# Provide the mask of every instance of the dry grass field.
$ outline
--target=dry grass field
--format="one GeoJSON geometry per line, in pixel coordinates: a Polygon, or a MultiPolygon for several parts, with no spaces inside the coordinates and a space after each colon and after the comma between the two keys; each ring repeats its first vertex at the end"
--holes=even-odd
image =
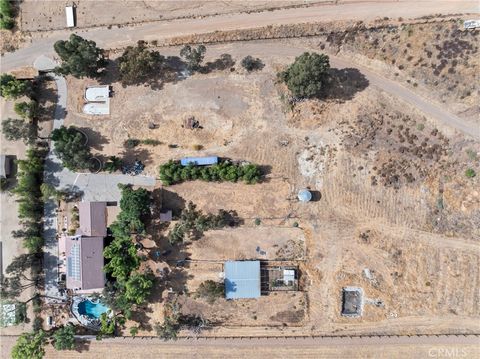
{"type": "MultiPolygon", "coordinates": [[[[204,335],[259,335],[285,333],[425,333],[479,332],[479,270],[480,209],[479,177],[467,178],[464,171],[471,167],[478,173],[479,142],[443,130],[435,121],[366,82],[358,71],[336,69],[344,78],[329,98],[289,104],[285,87],[276,81],[276,73],[293,60],[296,54],[319,47],[323,39],[208,46],[206,61],[212,62],[223,53],[230,53],[235,63],[225,68],[151,86],[122,86],[114,81],[110,116],[94,118],[80,114],[84,86],[93,82],[68,78],[69,91],[67,124],[87,129],[95,151],[103,156],[120,155],[131,161],[136,157],[145,162],[147,174],[158,175],[158,165],[172,158],[212,155],[255,162],[267,169],[265,182],[256,185],[192,182],[164,187],[163,206],[179,211],[190,200],[202,211],[214,213],[219,209],[232,210],[245,222],[239,227],[205,233],[205,237],[186,246],[183,253],[173,253],[171,259],[190,257],[193,261],[180,269],[166,264],[172,271],[170,281],[159,286],[143,320],[149,324],[141,334],[151,334],[154,323],[161,322],[167,287],[183,292],[179,299],[188,313],[204,314],[214,321],[229,323],[207,331],[204,335]],[[305,290],[287,301],[280,295],[263,297],[258,301],[218,302],[211,307],[193,295],[199,284],[206,279],[218,280],[222,260],[255,258],[257,246],[266,251],[268,259],[278,259],[278,250],[292,239],[304,244],[301,257],[289,252],[288,259],[301,258],[305,290]],[[341,289],[345,286],[361,286],[367,299],[362,318],[341,317],[341,289]],[[260,71],[247,74],[239,65],[241,58],[249,54],[260,57],[266,66],[260,71]],[[296,192],[305,186],[319,192],[317,200],[306,204],[297,203],[296,192]],[[127,138],[152,139],[162,142],[156,146],[142,145],[130,150],[122,146],[127,138]],[[286,320],[289,325],[283,327],[282,313],[294,307],[303,311],[300,321],[286,320]],[[202,129],[190,130],[182,127],[183,121],[193,115],[200,123],[202,129]],[[259,226],[253,225],[256,218],[262,220],[259,226]]],[[[478,62],[467,56],[455,79],[459,88],[467,88],[470,71],[478,68],[478,62]]],[[[457,109],[470,106],[476,92],[465,97],[451,96],[439,84],[439,96],[457,109]]],[[[454,24],[440,24],[448,31],[441,31],[440,43],[451,36],[454,24]]],[[[402,49],[411,38],[407,35],[396,37],[402,49]]],[[[178,55],[178,47],[160,50],[165,55],[178,55]]],[[[409,76],[424,76],[404,64],[409,76]]],[[[165,229],[153,239],[158,245],[166,233],[165,229]]],[[[460,36],[473,40],[477,33],[460,36]]],[[[455,75],[447,71],[445,82],[455,75]]],[[[361,50],[341,47],[344,52],[361,50]]],[[[326,51],[334,51],[332,40],[326,51]]]]}

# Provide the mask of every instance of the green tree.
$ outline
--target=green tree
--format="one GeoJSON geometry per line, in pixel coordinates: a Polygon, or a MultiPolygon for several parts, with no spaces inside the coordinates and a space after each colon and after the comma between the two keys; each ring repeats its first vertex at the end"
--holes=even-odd
{"type": "Polygon", "coordinates": [[[330,68],[328,55],[305,52],[300,56],[296,58],[294,63],[288,67],[285,71],[279,74],[280,79],[285,82],[287,86],[294,96],[300,98],[306,98],[319,95],[323,91],[328,79],[328,72],[330,68]]]}
{"type": "Polygon", "coordinates": [[[187,45],[182,48],[180,52],[180,56],[186,60],[187,67],[191,72],[197,71],[201,69],[201,64],[203,61],[206,52],[206,48],[204,45],[200,45],[196,48],[193,48],[189,45],[187,45]]]}
{"type": "Polygon", "coordinates": [[[251,71],[258,70],[262,69],[264,65],[263,65],[262,61],[258,58],[255,58],[249,55],[245,57],[244,57],[241,62],[241,66],[245,69],[250,72],[251,71]]]}
{"type": "Polygon", "coordinates": [[[62,126],[58,129],[53,130],[51,134],[51,138],[54,142],[54,149],[56,154],[62,162],[63,166],[73,171],[90,168],[91,155],[90,148],[85,143],[85,136],[73,126],[67,127],[62,126]]]}
{"type": "Polygon", "coordinates": [[[126,281],[130,274],[130,273],[138,269],[140,264],[140,257],[137,255],[137,251],[132,241],[129,237],[116,237],[104,250],[104,256],[110,261],[104,266],[104,270],[109,273],[118,280],[126,281]]]}
{"type": "Polygon", "coordinates": [[[38,115],[39,107],[37,102],[33,100],[29,102],[24,101],[19,103],[15,103],[14,108],[15,113],[22,117],[24,119],[32,120],[33,119],[38,115]]]}
{"type": "Polygon", "coordinates": [[[208,302],[212,304],[215,300],[224,296],[224,284],[216,282],[212,280],[206,280],[200,284],[196,292],[198,297],[205,298],[208,302]]]}
{"type": "Polygon", "coordinates": [[[75,345],[75,331],[74,326],[69,324],[56,330],[53,335],[53,345],[56,350],[70,350],[74,349],[75,345]]]}
{"type": "Polygon", "coordinates": [[[129,85],[148,82],[158,78],[163,66],[165,59],[158,51],[152,51],[148,49],[144,41],[138,41],[136,48],[132,46],[127,47],[122,55],[118,60],[119,63],[120,79],[123,85],[129,85]]]}
{"type": "Polygon", "coordinates": [[[46,334],[41,329],[40,331],[31,333],[24,333],[19,336],[15,345],[12,350],[11,354],[13,359],[42,359],[45,353],[44,346],[46,343],[46,334]]]}
{"type": "Polygon", "coordinates": [[[0,29],[4,29],[9,30],[13,28],[15,24],[14,15],[14,11],[10,0],[0,0],[0,29]]]}
{"type": "Polygon", "coordinates": [[[30,82],[28,81],[17,80],[13,75],[7,74],[2,74],[0,77],[0,95],[7,99],[13,99],[30,94],[31,86],[30,82]]]}
{"type": "Polygon", "coordinates": [[[100,327],[99,334],[97,337],[97,341],[99,338],[100,340],[103,335],[109,336],[113,335],[115,333],[116,323],[116,319],[113,315],[113,317],[108,317],[110,316],[106,313],[102,313],[100,317],[100,327]]]}
{"type": "Polygon", "coordinates": [[[149,273],[145,274],[132,274],[125,284],[125,296],[127,300],[138,305],[144,303],[146,299],[150,294],[153,283],[153,278],[152,274],[149,273]]]}
{"type": "Polygon", "coordinates": [[[30,144],[34,142],[37,138],[37,134],[36,127],[33,125],[24,121],[25,120],[7,118],[7,119],[2,121],[2,132],[7,140],[12,141],[17,141],[22,140],[26,144],[30,144]]]}
{"type": "Polygon", "coordinates": [[[104,170],[109,171],[107,172],[112,173],[122,168],[123,163],[121,159],[121,158],[114,156],[109,156],[107,161],[104,166],[104,170]]]}
{"type": "Polygon", "coordinates": [[[71,34],[69,40],[66,41],[62,40],[57,41],[54,45],[54,49],[61,59],[63,64],[55,68],[55,72],[62,75],[73,75],[74,77],[81,78],[85,77],[94,78],[98,77],[101,73],[100,71],[107,65],[104,56],[104,51],[96,46],[95,41],[87,40],[75,34],[71,34]]]}
{"type": "Polygon", "coordinates": [[[129,232],[143,232],[145,228],[144,220],[150,212],[150,205],[151,203],[150,192],[143,188],[133,189],[131,185],[120,185],[122,192],[122,196],[120,202],[120,207],[121,211],[117,217],[117,222],[121,222],[127,228],[129,232]]]}

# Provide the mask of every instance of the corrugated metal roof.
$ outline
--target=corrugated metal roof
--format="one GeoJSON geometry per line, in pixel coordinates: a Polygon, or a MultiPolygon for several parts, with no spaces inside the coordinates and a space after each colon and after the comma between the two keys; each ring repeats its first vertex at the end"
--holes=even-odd
{"type": "Polygon", "coordinates": [[[218,163],[218,157],[214,156],[209,156],[211,157],[190,157],[182,158],[180,162],[182,166],[188,166],[190,163],[196,165],[213,165],[218,163]]]}
{"type": "Polygon", "coordinates": [[[260,297],[260,261],[228,261],[224,263],[225,281],[225,294],[227,299],[254,298],[260,297]]]}

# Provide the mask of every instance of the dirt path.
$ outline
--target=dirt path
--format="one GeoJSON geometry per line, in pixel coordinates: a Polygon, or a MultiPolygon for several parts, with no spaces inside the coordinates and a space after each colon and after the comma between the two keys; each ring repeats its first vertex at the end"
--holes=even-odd
{"type": "MultiPolygon", "coordinates": [[[[286,339],[256,339],[252,340],[244,339],[178,340],[174,342],[155,339],[125,339],[121,338],[98,341],[92,340],[83,344],[83,351],[68,351],[56,352],[51,345],[46,347],[46,358],[78,358],[87,356],[91,358],[102,358],[106,356],[120,358],[172,358],[185,357],[206,358],[223,358],[227,357],[238,358],[345,358],[361,357],[366,358],[418,358],[439,357],[437,353],[443,353],[448,349],[463,358],[475,358],[480,354],[479,338],[475,336],[431,336],[427,337],[418,337],[328,338],[286,339]]],[[[15,342],[16,337],[2,337],[2,357],[6,358],[15,342]]]]}

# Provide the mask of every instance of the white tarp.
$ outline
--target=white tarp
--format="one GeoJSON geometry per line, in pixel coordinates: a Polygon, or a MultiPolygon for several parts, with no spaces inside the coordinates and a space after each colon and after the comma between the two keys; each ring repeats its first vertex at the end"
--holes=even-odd
{"type": "Polygon", "coordinates": [[[467,29],[476,29],[474,28],[480,27],[480,20],[465,20],[464,23],[464,28],[467,29]]]}
{"type": "Polygon", "coordinates": [[[87,101],[94,102],[106,102],[109,98],[109,86],[90,86],[92,87],[87,87],[85,91],[85,98],[87,101]]]}
{"type": "Polygon", "coordinates": [[[85,114],[94,115],[108,115],[110,114],[109,107],[109,101],[105,102],[90,102],[84,105],[83,107],[83,111],[85,114]]]}

